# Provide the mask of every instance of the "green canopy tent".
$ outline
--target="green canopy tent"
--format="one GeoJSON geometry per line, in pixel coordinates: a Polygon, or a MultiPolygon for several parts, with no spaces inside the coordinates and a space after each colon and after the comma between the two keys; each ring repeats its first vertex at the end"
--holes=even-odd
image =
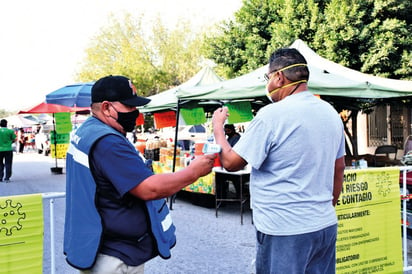
{"type": "Polygon", "coordinates": [[[397,80],[374,76],[369,74],[362,73],[333,62],[322,57],[317,54],[311,49],[301,40],[297,40],[290,46],[299,50],[304,56],[308,62],[310,73],[309,90],[314,93],[321,95],[346,97],[355,98],[375,99],[386,98],[403,97],[412,95],[412,81],[397,80]]]}
{"type": "MultiPolygon", "coordinates": [[[[177,113],[179,113],[178,106],[179,108],[178,100],[176,95],[178,90],[182,88],[192,88],[204,86],[209,85],[223,81],[223,79],[217,75],[211,67],[207,66],[203,68],[191,78],[187,81],[178,86],[162,92],[158,94],[148,97],[151,101],[146,105],[139,108],[139,111],[143,113],[151,113],[160,112],[168,110],[176,110],[177,107],[177,113]]],[[[176,154],[177,142],[179,123],[179,119],[176,119],[175,141],[174,152],[174,159],[176,159],[176,154]]],[[[172,171],[175,171],[175,161],[173,161],[172,171]]],[[[172,197],[170,207],[172,209],[172,197]]]]}
{"type": "Polygon", "coordinates": [[[148,97],[151,101],[146,105],[138,109],[143,113],[148,113],[157,112],[170,109],[175,109],[177,105],[177,91],[183,88],[188,88],[188,89],[212,84],[217,83],[222,81],[223,79],[218,76],[211,67],[207,66],[200,70],[200,71],[187,81],[178,86],[162,92],[158,94],[148,97]]]}
{"type": "MultiPolygon", "coordinates": [[[[350,69],[321,57],[311,49],[301,40],[297,40],[289,47],[298,49],[307,60],[310,73],[310,79],[308,83],[309,91],[317,95],[335,96],[355,98],[388,98],[412,96],[412,81],[406,81],[390,79],[370,75],[354,70],[350,69]]],[[[236,78],[210,85],[195,87],[182,87],[177,92],[178,99],[195,100],[225,100],[248,99],[260,98],[265,96],[266,82],[263,76],[267,71],[268,65],[265,65],[249,73],[236,78]]]]}
{"type": "MultiPolygon", "coordinates": [[[[406,81],[396,80],[373,76],[350,69],[326,59],[318,55],[301,40],[297,40],[289,47],[298,49],[307,60],[310,73],[310,79],[308,83],[308,88],[312,93],[317,94],[330,103],[339,111],[346,109],[352,110],[352,135],[351,139],[353,155],[357,155],[357,148],[356,117],[359,110],[366,104],[372,105],[372,104],[386,100],[399,100],[407,98],[412,98],[412,81],[406,81]]],[[[178,118],[180,109],[195,104],[202,106],[206,111],[211,111],[220,105],[227,103],[242,101],[250,101],[255,111],[269,102],[266,97],[266,82],[263,75],[268,71],[268,64],[267,64],[251,72],[230,80],[223,81],[208,85],[196,86],[187,86],[181,87],[176,90],[177,102],[176,106],[178,118]]],[[[345,124],[346,133],[350,133],[347,129],[345,124]]]]}
{"type": "MultiPolygon", "coordinates": [[[[412,81],[406,81],[383,78],[370,75],[353,70],[328,60],[318,55],[301,40],[297,40],[289,47],[298,49],[307,60],[310,73],[310,79],[308,83],[309,91],[315,94],[321,95],[322,99],[328,101],[339,111],[346,109],[353,110],[352,123],[352,131],[355,135],[351,139],[353,150],[353,154],[357,156],[356,129],[356,115],[361,108],[366,103],[371,104],[388,100],[401,100],[412,96],[412,81]]],[[[265,95],[266,91],[266,82],[263,76],[268,70],[268,65],[264,65],[256,70],[236,78],[205,86],[180,88],[177,92],[178,102],[181,108],[185,103],[195,101],[202,105],[202,101],[214,101],[220,103],[232,102],[242,100],[248,100],[258,108],[268,102],[265,95]]]]}

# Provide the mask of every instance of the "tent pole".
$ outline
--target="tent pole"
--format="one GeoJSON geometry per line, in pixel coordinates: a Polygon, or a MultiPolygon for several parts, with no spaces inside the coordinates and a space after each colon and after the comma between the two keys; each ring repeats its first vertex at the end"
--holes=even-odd
{"type": "Polygon", "coordinates": [[[53,112],[52,116],[53,114],[53,127],[54,143],[54,147],[55,161],[55,165],[56,169],[58,167],[57,160],[57,143],[56,136],[57,138],[56,132],[55,119],[55,115],[53,112]]]}
{"type": "Polygon", "coordinates": [[[352,135],[353,145],[352,143],[353,149],[353,156],[358,156],[358,143],[357,126],[357,122],[358,110],[354,110],[353,112],[352,119],[352,135]]]}
{"type": "MultiPolygon", "coordinates": [[[[176,125],[175,129],[174,146],[173,157],[172,172],[175,172],[176,163],[177,145],[178,133],[179,125],[180,107],[180,100],[179,98],[177,103],[176,118],[176,125]]],[[[169,207],[171,211],[173,208],[173,203],[176,197],[176,194],[173,194],[170,198],[170,205],[169,207]]]]}

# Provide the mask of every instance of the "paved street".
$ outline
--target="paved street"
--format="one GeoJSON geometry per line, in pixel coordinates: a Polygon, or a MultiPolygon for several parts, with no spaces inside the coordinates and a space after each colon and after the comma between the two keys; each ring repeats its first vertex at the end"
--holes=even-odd
{"type": "MultiPolygon", "coordinates": [[[[253,273],[251,265],[255,251],[254,228],[252,224],[249,209],[244,215],[244,225],[240,225],[239,207],[235,205],[227,205],[219,210],[219,217],[215,218],[215,209],[196,205],[185,197],[178,197],[171,212],[175,224],[177,228],[177,244],[172,250],[172,258],[168,260],[156,258],[146,264],[146,273],[150,274],[209,273],[233,273],[240,274],[253,273]]],[[[65,174],[59,175],[52,174],[50,168],[56,166],[55,161],[48,157],[31,152],[23,154],[14,155],[14,161],[12,182],[8,184],[0,183],[0,196],[36,193],[65,192],[65,174]]],[[[61,274],[78,273],[75,269],[71,268],[65,261],[62,250],[64,215],[64,199],[55,199],[55,228],[56,234],[55,243],[56,273],[61,274]]],[[[49,200],[45,200],[44,205],[45,232],[44,249],[44,274],[51,273],[51,265],[49,219],[49,200]]],[[[408,239],[408,260],[410,266],[412,261],[412,241],[408,239]]],[[[64,167],[64,161],[58,161],[57,166],[64,167]]]]}
{"type": "MultiPolygon", "coordinates": [[[[255,252],[254,228],[252,224],[249,209],[244,215],[244,225],[240,224],[239,206],[228,205],[219,210],[219,217],[215,218],[215,209],[194,205],[186,198],[178,197],[171,212],[175,224],[177,228],[177,244],[172,250],[172,258],[168,260],[156,258],[146,264],[146,273],[150,274],[204,273],[252,273],[251,263],[255,252]]],[[[0,196],[36,193],[65,192],[65,175],[56,175],[51,173],[50,168],[56,166],[55,161],[48,157],[30,152],[29,153],[14,155],[14,160],[12,181],[8,184],[0,183],[0,196]]],[[[55,207],[56,255],[56,274],[79,273],[66,263],[62,251],[63,230],[64,218],[64,199],[55,199],[55,207]]],[[[49,207],[48,200],[45,200],[44,207],[45,228],[44,255],[44,273],[50,273],[50,256],[49,207]]],[[[64,162],[58,162],[58,167],[64,167],[64,162]]]]}

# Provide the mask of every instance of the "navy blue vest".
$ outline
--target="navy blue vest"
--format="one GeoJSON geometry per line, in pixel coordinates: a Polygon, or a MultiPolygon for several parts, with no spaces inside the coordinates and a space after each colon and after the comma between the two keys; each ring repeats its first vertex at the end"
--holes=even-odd
{"type": "MultiPolygon", "coordinates": [[[[101,122],[94,117],[90,117],[76,132],[72,137],[68,152],[66,158],[66,209],[64,239],[64,253],[69,264],[80,269],[87,269],[92,267],[95,261],[98,251],[102,235],[102,225],[100,216],[95,205],[96,184],[89,168],[89,153],[95,142],[102,137],[109,134],[114,134],[126,138],[117,131],[101,122]]],[[[156,245],[160,256],[165,259],[170,258],[171,255],[170,250],[176,243],[175,230],[166,202],[163,198],[158,200],[146,201],[146,205],[150,219],[150,226],[156,241],[156,245]]],[[[131,149],[135,148],[130,143],[131,149]]]]}

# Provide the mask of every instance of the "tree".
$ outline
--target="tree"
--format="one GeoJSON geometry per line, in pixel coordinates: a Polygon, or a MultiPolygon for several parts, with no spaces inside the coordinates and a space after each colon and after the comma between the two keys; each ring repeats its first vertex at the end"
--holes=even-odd
{"type": "Polygon", "coordinates": [[[205,40],[205,51],[206,57],[211,59],[216,62],[219,66],[217,70],[224,73],[227,78],[232,78],[252,70],[267,62],[267,48],[272,36],[270,25],[277,12],[276,6],[270,4],[274,1],[268,0],[251,0],[249,1],[244,1],[242,7],[235,15],[235,19],[222,22],[217,31],[207,36],[205,40]]]}
{"type": "Polygon", "coordinates": [[[230,78],[250,71],[267,63],[267,59],[272,51],[277,48],[288,46],[298,38],[303,40],[320,55],[333,61],[362,72],[397,79],[412,79],[412,38],[409,34],[412,30],[412,2],[408,0],[310,0],[306,1],[292,0],[244,0],[242,8],[235,14],[235,19],[220,23],[220,31],[207,37],[206,55],[217,63],[222,71],[226,72],[226,76],[230,78]]]}
{"type": "Polygon", "coordinates": [[[231,78],[248,72],[267,63],[268,57],[273,50],[279,47],[284,47],[289,45],[298,38],[305,37],[313,39],[319,18],[319,13],[318,8],[314,0],[303,1],[295,0],[244,0],[243,5],[239,11],[235,13],[235,19],[223,22],[220,26],[219,31],[208,36],[206,40],[208,44],[206,47],[206,56],[216,62],[219,66],[221,71],[226,72],[225,76],[231,78]]]}
{"type": "Polygon", "coordinates": [[[15,114],[15,112],[8,111],[4,109],[0,109],[0,117],[5,117],[15,114]]]}
{"type": "Polygon", "coordinates": [[[268,47],[266,54],[267,58],[275,49],[282,47],[286,47],[293,43],[297,39],[301,39],[307,42],[313,41],[318,27],[320,25],[321,15],[317,3],[313,0],[302,1],[296,0],[287,0],[283,1],[277,1],[278,13],[274,19],[270,24],[269,28],[271,33],[273,34],[268,47]]]}
{"type": "Polygon", "coordinates": [[[365,49],[360,55],[360,59],[362,62],[361,70],[372,74],[399,79],[412,79],[412,37],[410,34],[412,31],[412,1],[390,0],[369,0],[364,2],[359,0],[366,8],[370,12],[365,15],[364,21],[368,24],[363,29],[365,49]]]}
{"type": "Polygon", "coordinates": [[[396,0],[361,0],[343,1],[331,0],[326,7],[324,13],[324,19],[315,37],[314,46],[318,53],[331,60],[360,71],[378,76],[399,79],[407,79],[412,77],[410,64],[412,51],[412,39],[409,34],[412,29],[411,18],[407,11],[412,12],[412,6],[410,1],[396,0]]]}
{"type": "Polygon", "coordinates": [[[365,11],[361,9],[359,5],[352,1],[331,0],[324,8],[320,21],[319,26],[316,30],[312,41],[309,41],[309,45],[317,51],[323,57],[353,69],[360,70],[361,66],[360,59],[358,55],[361,48],[360,34],[362,29],[363,24],[362,19],[365,13],[365,11]]]}
{"type": "Polygon", "coordinates": [[[180,21],[177,25],[175,29],[171,30],[167,29],[158,18],[156,25],[154,25],[150,42],[153,49],[152,55],[154,62],[159,72],[160,79],[164,78],[167,88],[179,85],[193,76],[201,67],[203,59],[199,44],[202,44],[203,35],[198,35],[191,30],[188,22],[180,21]]]}
{"type": "Polygon", "coordinates": [[[135,18],[128,14],[120,21],[114,17],[110,17],[110,24],[101,29],[86,52],[86,56],[77,77],[79,81],[92,81],[110,74],[114,75],[119,74],[130,78],[135,84],[140,95],[145,96],[152,95],[184,82],[195,74],[200,69],[202,58],[198,44],[201,43],[202,35],[196,35],[190,28],[188,22],[180,22],[174,30],[167,29],[158,18],[152,28],[150,36],[143,26],[142,17],[135,18]]]}

